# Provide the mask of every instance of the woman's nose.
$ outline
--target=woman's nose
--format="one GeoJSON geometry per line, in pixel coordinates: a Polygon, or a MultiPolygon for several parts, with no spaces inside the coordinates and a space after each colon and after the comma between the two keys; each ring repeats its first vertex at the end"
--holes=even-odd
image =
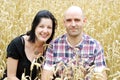
{"type": "Polygon", "coordinates": [[[44,32],[48,32],[48,28],[46,27],[44,27],[43,30],[44,32]]]}

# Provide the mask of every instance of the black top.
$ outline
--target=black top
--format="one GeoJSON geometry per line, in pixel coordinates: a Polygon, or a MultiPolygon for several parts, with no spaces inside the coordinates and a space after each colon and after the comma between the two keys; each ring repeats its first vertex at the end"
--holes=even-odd
{"type": "MultiPolygon", "coordinates": [[[[24,71],[26,76],[30,76],[30,72],[31,74],[30,69],[31,63],[26,56],[25,52],[24,48],[25,50],[25,45],[23,44],[25,44],[24,40],[22,36],[18,36],[20,37],[17,37],[13,40],[11,42],[8,46],[7,49],[7,57],[11,57],[17,60],[18,60],[18,64],[17,71],[16,75],[18,79],[19,78],[21,80],[22,73],[24,73],[24,71]]],[[[36,67],[35,65],[32,71],[32,75],[31,79],[34,80],[36,78],[37,74],[37,72],[41,69],[38,70],[36,67]]],[[[4,76],[5,78],[6,75],[6,70],[4,76]]],[[[40,57],[39,62],[41,59],[40,57]]]]}

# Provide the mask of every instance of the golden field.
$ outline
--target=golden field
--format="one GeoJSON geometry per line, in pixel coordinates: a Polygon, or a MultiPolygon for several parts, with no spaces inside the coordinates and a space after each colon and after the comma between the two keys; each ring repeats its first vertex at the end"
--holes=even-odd
{"type": "Polygon", "coordinates": [[[108,80],[120,80],[120,0],[0,0],[0,79],[2,76],[3,72],[6,67],[6,48],[10,41],[17,36],[25,33],[30,29],[32,21],[36,13],[40,10],[46,9],[50,11],[54,14],[58,21],[58,26],[56,30],[55,37],[55,38],[59,36],[64,33],[65,33],[65,29],[63,23],[63,16],[64,12],[69,6],[74,5],[80,6],[83,10],[84,14],[87,19],[87,23],[85,24],[84,29],[85,32],[101,42],[102,46],[103,44],[106,59],[107,65],[110,70],[110,71],[107,72],[108,76],[108,80]]]}

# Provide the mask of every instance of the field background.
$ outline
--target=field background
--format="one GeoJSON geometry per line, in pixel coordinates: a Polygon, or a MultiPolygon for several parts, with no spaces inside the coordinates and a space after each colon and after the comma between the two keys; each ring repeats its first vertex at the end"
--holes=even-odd
{"type": "Polygon", "coordinates": [[[8,44],[12,39],[21,34],[25,33],[30,29],[31,25],[31,23],[36,13],[40,10],[46,9],[50,11],[54,14],[58,21],[58,26],[56,30],[55,38],[59,36],[64,33],[65,33],[65,31],[63,23],[63,14],[64,12],[69,6],[74,5],[80,6],[83,10],[86,18],[87,18],[87,23],[85,24],[84,31],[88,34],[100,41],[104,48],[105,55],[107,63],[107,67],[111,70],[107,72],[108,76],[108,80],[120,80],[120,0],[0,0],[0,77],[1,77],[6,66],[6,48],[8,44]]]}

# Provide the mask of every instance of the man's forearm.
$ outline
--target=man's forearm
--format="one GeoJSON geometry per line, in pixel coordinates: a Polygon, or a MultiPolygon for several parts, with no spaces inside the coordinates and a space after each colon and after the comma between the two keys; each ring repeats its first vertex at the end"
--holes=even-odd
{"type": "Polygon", "coordinates": [[[97,80],[107,80],[107,76],[106,71],[103,72],[99,74],[102,74],[103,77],[98,78],[97,80]]]}

